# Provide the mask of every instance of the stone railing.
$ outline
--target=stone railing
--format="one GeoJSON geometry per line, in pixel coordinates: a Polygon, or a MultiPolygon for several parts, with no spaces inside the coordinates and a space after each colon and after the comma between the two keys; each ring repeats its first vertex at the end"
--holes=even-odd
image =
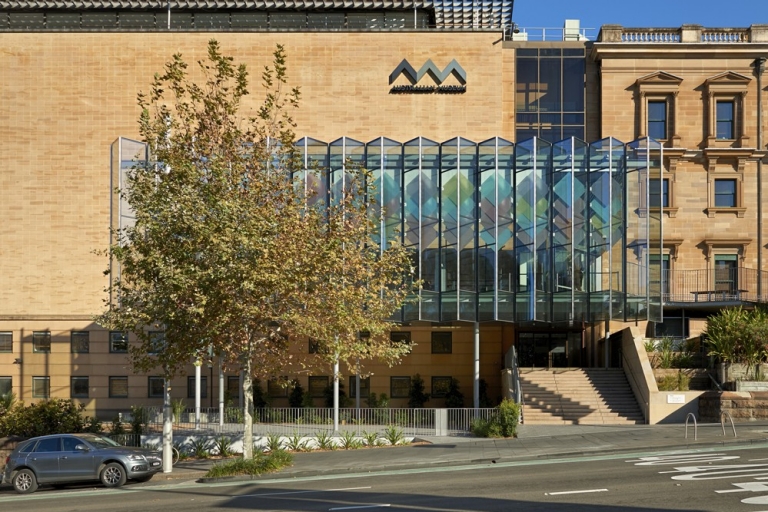
{"type": "Polygon", "coordinates": [[[752,25],[748,28],[705,28],[700,25],[684,25],[678,28],[626,28],[619,25],[603,25],[598,38],[598,42],[608,43],[650,44],[689,43],[722,44],[738,44],[760,42],[768,42],[768,25],[763,24],[759,25],[752,25]]]}

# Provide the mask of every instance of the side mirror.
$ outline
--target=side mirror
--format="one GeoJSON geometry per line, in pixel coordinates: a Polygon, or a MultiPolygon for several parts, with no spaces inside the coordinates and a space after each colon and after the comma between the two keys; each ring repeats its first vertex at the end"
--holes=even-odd
{"type": "Polygon", "coordinates": [[[78,451],[88,452],[89,450],[87,446],[83,444],[79,444],[75,446],[75,450],[78,451]]]}

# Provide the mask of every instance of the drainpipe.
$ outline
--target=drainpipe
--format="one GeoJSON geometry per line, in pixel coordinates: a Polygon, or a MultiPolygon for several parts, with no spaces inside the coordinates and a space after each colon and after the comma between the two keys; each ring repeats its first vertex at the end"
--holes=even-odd
{"type": "MultiPolygon", "coordinates": [[[[762,255],[763,247],[762,234],[763,230],[762,195],[762,157],[757,160],[757,229],[758,227],[757,240],[758,249],[757,256],[757,266],[758,270],[757,281],[757,286],[758,300],[762,301],[762,295],[763,291],[762,286],[762,255]]],[[[763,152],[762,129],[762,75],[765,69],[766,57],[759,57],[754,62],[756,78],[757,78],[757,150],[763,152]]]]}

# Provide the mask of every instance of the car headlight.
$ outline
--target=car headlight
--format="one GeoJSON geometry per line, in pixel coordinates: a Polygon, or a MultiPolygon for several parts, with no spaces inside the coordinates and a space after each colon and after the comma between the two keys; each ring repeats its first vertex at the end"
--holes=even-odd
{"type": "Polygon", "coordinates": [[[145,461],[146,459],[143,455],[133,454],[128,456],[129,460],[136,461],[145,461]]]}

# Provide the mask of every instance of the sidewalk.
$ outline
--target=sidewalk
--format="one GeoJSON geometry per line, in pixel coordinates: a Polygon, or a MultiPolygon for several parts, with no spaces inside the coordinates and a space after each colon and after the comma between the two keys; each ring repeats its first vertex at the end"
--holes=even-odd
{"type": "MultiPolygon", "coordinates": [[[[644,451],[660,451],[768,442],[768,423],[763,422],[736,423],[736,438],[731,425],[726,425],[724,437],[721,424],[698,424],[698,439],[694,440],[694,428],[690,423],[687,438],[684,424],[664,425],[601,426],[583,425],[522,425],[518,427],[518,437],[513,439],[489,439],[470,437],[418,437],[410,446],[300,453],[294,454],[294,465],[277,473],[264,475],[256,479],[269,479],[355,472],[369,472],[398,469],[493,463],[519,460],[644,451]]],[[[210,460],[180,461],[169,474],[158,473],[152,481],[175,479],[199,480],[215,462],[210,460]]]]}

